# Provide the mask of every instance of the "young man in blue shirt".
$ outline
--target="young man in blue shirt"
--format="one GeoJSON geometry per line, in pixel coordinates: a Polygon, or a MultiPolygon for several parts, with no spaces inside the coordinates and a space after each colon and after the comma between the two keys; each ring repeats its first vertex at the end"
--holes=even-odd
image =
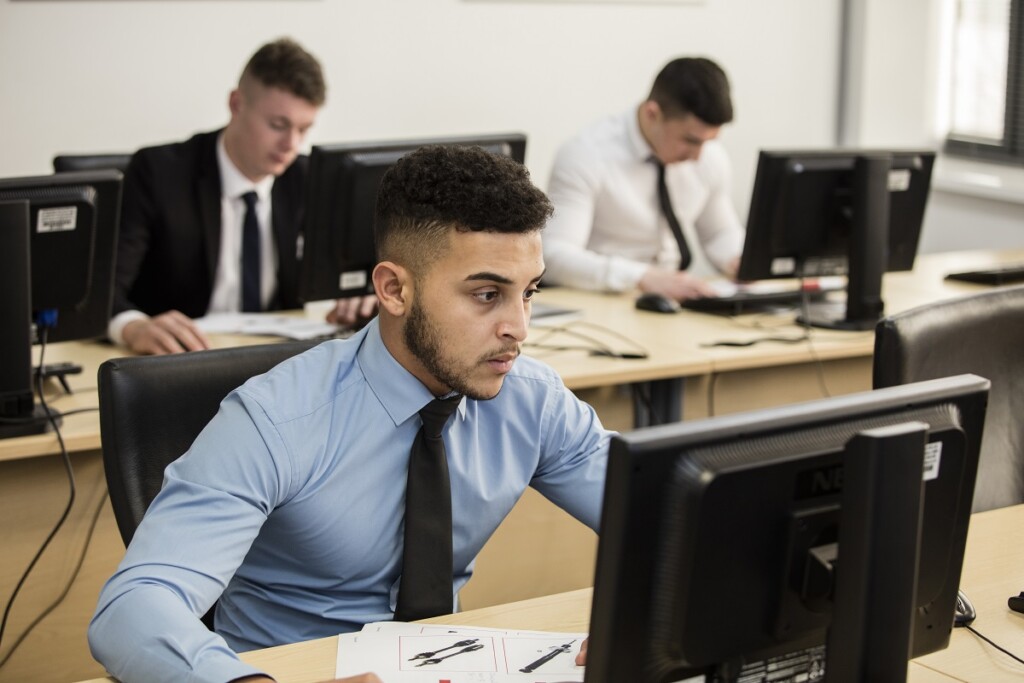
{"type": "Polygon", "coordinates": [[[550,367],[518,355],[527,333],[532,300],[544,271],[540,234],[552,207],[521,165],[473,147],[427,147],[402,159],[384,176],[378,198],[376,227],[379,261],[373,276],[380,316],[350,339],[323,343],[233,391],[189,451],[166,470],[164,486],[137,531],[120,567],[104,589],[88,635],[94,656],[121,680],[262,680],[262,673],[236,659],[235,652],[358,630],[366,622],[392,619],[401,605],[407,480],[411,450],[422,425],[418,412],[436,399],[454,397],[455,411],[442,427],[451,502],[451,578],[443,611],[451,611],[458,591],[471,576],[475,556],[529,485],[596,530],[599,522],[609,436],[591,407],[579,402],[550,367]],[[216,600],[216,634],[206,630],[199,618],[216,600]]]}

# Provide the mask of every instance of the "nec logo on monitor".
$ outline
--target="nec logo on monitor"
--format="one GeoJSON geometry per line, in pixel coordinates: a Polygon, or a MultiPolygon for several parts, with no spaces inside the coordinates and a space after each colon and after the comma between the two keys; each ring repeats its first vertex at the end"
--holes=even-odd
{"type": "Polygon", "coordinates": [[[841,493],[843,488],[843,468],[841,463],[804,471],[798,474],[795,482],[796,486],[794,496],[795,500],[803,500],[841,493]]]}

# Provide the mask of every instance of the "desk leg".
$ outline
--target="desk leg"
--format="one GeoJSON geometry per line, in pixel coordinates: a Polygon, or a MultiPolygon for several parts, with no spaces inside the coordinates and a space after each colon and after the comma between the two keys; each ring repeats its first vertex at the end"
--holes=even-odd
{"type": "Polygon", "coordinates": [[[632,387],[633,391],[634,427],[638,428],[680,421],[682,417],[682,399],[685,380],[681,377],[647,382],[634,383],[632,387]]]}

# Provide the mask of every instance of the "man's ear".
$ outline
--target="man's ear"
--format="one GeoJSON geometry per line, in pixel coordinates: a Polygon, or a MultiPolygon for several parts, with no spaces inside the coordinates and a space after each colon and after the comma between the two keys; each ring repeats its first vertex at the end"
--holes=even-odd
{"type": "Polygon", "coordinates": [[[372,273],[372,281],[378,300],[380,309],[395,317],[400,317],[406,313],[411,302],[412,288],[412,280],[411,273],[404,267],[390,261],[382,261],[376,265],[372,273]]]}
{"type": "Polygon", "coordinates": [[[659,104],[655,101],[650,99],[643,102],[641,106],[641,115],[646,121],[651,122],[658,121],[662,116],[662,110],[659,104]]]}
{"type": "Polygon", "coordinates": [[[241,107],[241,102],[242,94],[240,88],[236,88],[230,91],[228,105],[229,103],[229,110],[233,117],[238,115],[241,107]]]}

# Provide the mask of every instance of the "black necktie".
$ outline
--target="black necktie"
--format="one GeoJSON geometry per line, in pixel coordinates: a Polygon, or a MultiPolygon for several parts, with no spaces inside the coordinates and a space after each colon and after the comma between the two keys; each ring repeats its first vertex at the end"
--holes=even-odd
{"type": "Polygon", "coordinates": [[[680,224],[672,206],[665,178],[666,166],[657,159],[652,159],[658,170],[658,184],[657,188],[660,207],[678,244],[680,255],[680,270],[685,270],[689,267],[692,257],[680,224]]]}
{"type": "Polygon", "coordinates": [[[450,482],[442,429],[462,398],[457,396],[433,400],[419,411],[423,424],[413,444],[409,463],[406,502],[402,575],[394,618],[399,621],[410,621],[451,613],[453,605],[453,584],[452,516],[450,482]]]}
{"type": "Polygon", "coordinates": [[[246,210],[243,223],[241,268],[242,312],[258,312],[262,310],[260,278],[261,268],[259,227],[256,210],[257,194],[253,190],[241,195],[246,205],[246,210]]]}

